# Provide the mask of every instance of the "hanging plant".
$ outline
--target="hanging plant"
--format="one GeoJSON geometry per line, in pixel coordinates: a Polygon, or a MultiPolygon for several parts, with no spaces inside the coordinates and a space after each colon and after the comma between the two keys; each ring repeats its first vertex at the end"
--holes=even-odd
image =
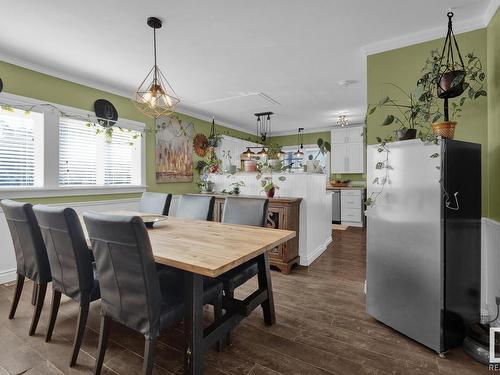
{"type": "Polygon", "coordinates": [[[203,134],[201,133],[197,133],[199,134],[196,134],[193,140],[193,148],[195,152],[199,157],[203,157],[206,155],[209,145],[207,137],[203,134]]]}

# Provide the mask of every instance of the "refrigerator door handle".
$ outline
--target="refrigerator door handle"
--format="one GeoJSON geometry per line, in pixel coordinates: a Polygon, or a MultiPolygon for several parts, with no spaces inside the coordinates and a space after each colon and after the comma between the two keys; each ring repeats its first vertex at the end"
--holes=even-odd
{"type": "Polygon", "coordinates": [[[446,199],[445,204],[447,208],[453,210],[458,211],[460,208],[458,197],[459,192],[455,192],[453,195],[455,201],[453,207],[453,202],[450,201],[450,197],[448,193],[444,194],[446,195],[445,198],[446,199]]]}

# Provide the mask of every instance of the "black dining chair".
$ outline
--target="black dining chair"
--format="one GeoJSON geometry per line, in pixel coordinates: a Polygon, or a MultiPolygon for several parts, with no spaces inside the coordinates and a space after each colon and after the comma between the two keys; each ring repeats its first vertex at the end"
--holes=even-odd
{"type": "Polygon", "coordinates": [[[84,335],[90,303],[100,298],[99,286],[94,269],[92,253],[87,244],[79,218],[76,212],[72,208],[54,207],[35,205],[33,209],[38,222],[47,251],[52,273],[52,286],[53,290],[51,310],[46,337],[46,342],[50,341],[56,321],[62,293],[79,304],[79,311],[77,324],[70,363],[70,367],[75,366],[84,335]]]}
{"type": "MultiPolygon", "coordinates": [[[[253,226],[265,227],[267,222],[267,217],[269,200],[261,198],[226,197],[224,204],[222,222],[228,224],[248,225],[253,226]]],[[[219,276],[218,279],[222,281],[224,286],[224,294],[230,298],[234,298],[235,289],[242,285],[255,276],[259,274],[259,260],[255,258],[219,276]]],[[[230,343],[230,333],[227,336],[227,343],[230,343]]]]}
{"type": "Polygon", "coordinates": [[[153,192],[144,192],[141,198],[139,211],[143,213],[147,213],[159,215],[168,215],[171,202],[172,198],[172,194],[159,193],[153,192]]]}
{"type": "MultiPolygon", "coordinates": [[[[151,245],[146,227],[140,217],[115,216],[93,213],[85,213],[84,218],[92,246],[101,288],[101,324],[97,358],[93,374],[100,374],[105,354],[111,321],[120,323],[143,334],[145,339],[143,374],[148,374],[152,372],[156,341],[161,331],[168,328],[184,318],[184,286],[172,272],[157,272],[151,245]]],[[[204,304],[222,295],[222,284],[215,283],[209,287],[204,286],[204,304]]]]}
{"type": "Polygon", "coordinates": [[[176,213],[175,217],[186,218],[196,220],[212,220],[215,201],[215,196],[206,196],[185,194],[181,196],[179,202],[176,213]]]}
{"type": "Polygon", "coordinates": [[[9,200],[1,200],[1,205],[6,218],[13,242],[15,252],[17,267],[17,280],[15,292],[8,318],[13,320],[23,288],[25,278],[32,280],[34,284],[34,290],[36,290],[35,307],[29,331],[30,336],[35,334],[38,323],[43,306],[48,282],[52,281],[50,266],[44,242],[31,204],[9,200]]]}

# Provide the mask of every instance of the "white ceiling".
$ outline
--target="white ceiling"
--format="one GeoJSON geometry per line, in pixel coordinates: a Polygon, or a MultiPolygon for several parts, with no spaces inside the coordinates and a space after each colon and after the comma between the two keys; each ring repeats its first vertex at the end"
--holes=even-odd
{"type": "Polygon", "coordinates": [[[255,121],[254,112],[268,110],[276,113],[273,123],[273,132],[289,132],[301,126],[309,130],[334,126],[339,114],[348,114],[354,122],[361,121],[366,105],[365,52],[378,51],[444,35],[446,31],[446,11],[451,7],[455,10],[456,31],[466,31],[484,26],[498,4],[497,0],[342,0],[246,0],[152,0],[148,1],[100,0],[75,1],[59,0],[22,0],[3,3],[0,27],[0,59],[130,97],[152,65],[152,31],[145,23],[147,16],[159,16],[166,23],[159,33],[159,65],[181,99],[181,112],[193,113],[202,117],[214,115],[219,122],[254,131],[255,121]],[[340,80],[356,80],[356,84],[346,87],[339,86],[340,80]],[[280,104],[271,103],[259,93],[263,93],[280,104]]]}

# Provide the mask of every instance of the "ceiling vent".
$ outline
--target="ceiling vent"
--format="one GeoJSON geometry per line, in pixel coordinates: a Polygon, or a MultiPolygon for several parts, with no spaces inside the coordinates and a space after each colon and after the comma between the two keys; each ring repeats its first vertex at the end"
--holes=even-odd
{"type": "Polygon", "coordinates": [[[197,106],[204,107],[215,111],[218,108],[222,109],[231,106],[231,108],[243,111],[250,111],[264,109],[274,106],[281,105],[278,101],[263,92],[253,93],[241,94],[223,98],[205,101],[197,103],[197,106]]]}

